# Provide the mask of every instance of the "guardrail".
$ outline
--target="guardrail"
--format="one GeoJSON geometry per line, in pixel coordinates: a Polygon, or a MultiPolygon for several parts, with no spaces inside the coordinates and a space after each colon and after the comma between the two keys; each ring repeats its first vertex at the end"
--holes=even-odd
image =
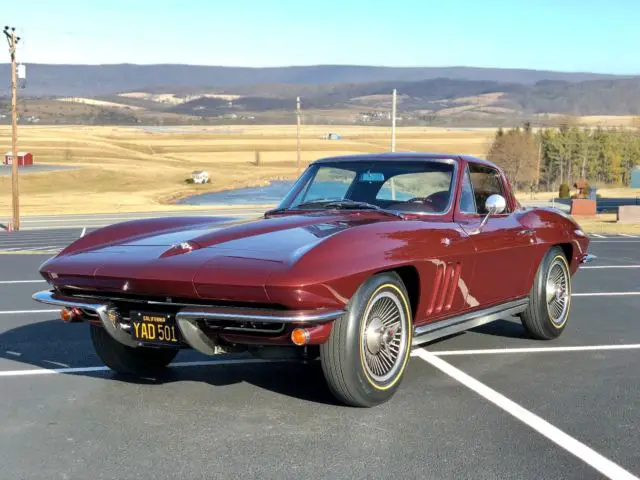
{"type": "MultiPolygon", "coordinates": [[[[640,197],[631,197],[627,198],[600,198],[596,200],[596,211],[599,213],[616,213],[619,206],[636,205],[640,206],[640,197]]],[[[551,202],[567,205],[571,205],[571,199],[563,198],[553,198],[551,202]]]]}

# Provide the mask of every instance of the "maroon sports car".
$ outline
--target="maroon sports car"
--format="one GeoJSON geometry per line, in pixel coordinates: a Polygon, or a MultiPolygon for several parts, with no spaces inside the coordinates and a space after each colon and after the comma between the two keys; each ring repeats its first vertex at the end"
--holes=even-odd
{"type": "Polygon", "coordinates": [[[42,265],[41,273],[53,288],[33,295],[38,302],[62,306],[62,320],[88,322],[96,352],[109,368],[126,375],[150,375],[169,365],[180,349],[190,348],[209,355],[249,350],[257,355],[287,355],[320,360],[329,388],[340,401],[353,406],[372,406],[388,400],[399,386],[413,346],[513,315],[519,315],[525,328],[534,339],[553,339],[565,329],[570,309],[572,276],[581,264],[595,258],[587,253],[589,238],[571,218],[557,210],[541,208],[525,209],[519,205],[503,172],[490,162],[464,155],[396,153],[329,158],[316,161],[305,170],[278,207],[258,219],[220,224],[207,217],[158,218],[121,223],[91,232],[42,265]]]}

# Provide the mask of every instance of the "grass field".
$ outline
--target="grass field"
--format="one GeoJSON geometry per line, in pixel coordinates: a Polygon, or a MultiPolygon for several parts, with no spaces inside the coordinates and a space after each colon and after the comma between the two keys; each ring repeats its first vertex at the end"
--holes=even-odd
{"type": "MultiPolygon", "coordinates": [[[[35,163],[79,167],[73,170],[22,174],[20,178],[21,214],[94,213],[157,210],[167,208],[167,203],[178,197],[195,193],[261,185],[273,179],[292,179],[297,176],[295,126],[183,127],[156,129],[114,127],[20,127],[18,150],[33,152],[35,163]],[[186,185],[184,181],[193,170],[208,170],[212,181],[207,185],[186,185]],[[261,165],[255,165],[256,152],[260,152],[261,165]]],[[[389,151],[389,128],[341,126],[303,126],[301,148],[302,167],[315,159],[335,155],[389,151]],[[343,135],[341,140],[323,140],[322,136],[334,131],[343,135]]],[[[494,129],[451,130],[440,128],[397,128],[397,150],[403,150],[465,153],[484,156],[494,133],[494,129]]],[[[11,198],[10,176],[1,176],[0,181],[0,210],[9,215],[11,198]]],[[[6,151],[10,150],[10,129],[3,126],[0,130],[0,143],[6,151]]],[[[195,208],[185,206],[174,208],[195,208]]]]}
{"type": "MultiPolygon", "coordinates": [[[[49,127],[20,127],[18,150],[33,152],[35,164],[50,164],[77,167],[77,169],[20,174],[21,214],[103,213],[166,210],[172,201],[185,195],[267,184],[269,180],[293,179],[297,176],[295,126],[173,127],[150,129],[132,127],[53,126],[49,127]],[[193,170],[209,171],[212,183],[205,185],[188,185],[184,183],[193,170]],[[260,166],[255,164],[256,152],[260,152],[260,166]]],[[[303,126],[301,140],[301,169],[313,160],[327,156],[389,151],[390,130],[382,127],[334,126],[315,126],[303,126]],[[342,140],[323,140],[323,136],[330,132],[342,134],[342,140]]],[[[427,127],[399,127],[397,131],[397,150],[472,154],[481,157],[485,156],[495,132],[494,128],[454,129],[427,127]]],[[[11,176],[0,176],[0,217],[9,217],[11,209],[11,176]]],[[[640,196],[640,192],[627,189],[599,189],[602,196],[640,196]]],[[[610,218],[590,221],[596,232],[619,228],[610,218]]],[[[0,144],[5,151],[11,150],[10,128],[3,126],[0,130],[0,144]]],[[[551,198],[556,192],[540,192],[534,198],[542,200],[551,198]]],[[[197,209],[197,206],[173,205],[174,209],[197,209]]],[[[529,193],[522,193],[518,198],[529,199],[529,193]]]]}

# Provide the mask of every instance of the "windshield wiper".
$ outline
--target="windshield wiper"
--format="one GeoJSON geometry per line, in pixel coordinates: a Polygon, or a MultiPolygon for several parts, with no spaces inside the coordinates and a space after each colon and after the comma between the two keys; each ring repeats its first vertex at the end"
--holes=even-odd
{"type": "Polygon", "coordinates": [[[383,213],[399,217],[400,218],[405,218],[401,213],[389,210],[384,209],[376,205],[366,202],[350,200],[340,200],[338,201],[333,201],[322,205],[327,208],[348,209],[365,209],[374,210],[383,213]]]}

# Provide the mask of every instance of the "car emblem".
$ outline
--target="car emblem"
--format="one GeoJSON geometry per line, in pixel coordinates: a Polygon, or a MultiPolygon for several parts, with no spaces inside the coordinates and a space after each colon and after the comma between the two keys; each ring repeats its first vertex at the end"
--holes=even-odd
{"type": "Polygon", "coordinates": [[[129,281],[126,281],[123,286],[122,289],[123,291],[127,291],[128,290],[130,285],[129,286],[129,281]]]}

